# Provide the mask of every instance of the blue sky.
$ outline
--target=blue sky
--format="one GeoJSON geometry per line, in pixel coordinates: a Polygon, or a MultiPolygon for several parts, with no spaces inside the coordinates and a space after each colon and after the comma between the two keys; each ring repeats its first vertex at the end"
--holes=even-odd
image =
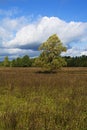
{"type": "Polygon", "coordinates": [[[23,15],[27,15],[32,14],[36,16],[40,15],[45,16],[49,16],[49,17],[53,16],[58,17],[64,20],[69,21],[73,20],[76,21],[81,21],[86,22],[87,20],[87,13],[86,15],[87,9],[87,0],[0,0],[0,8],[4,10],[9,10],[15,7],[20,9],[21,11],[22,12],[18,14],[18,16],[23,15]]]}
{"type": "Polygon", "coordinates": [[[31,57],[33,57],[39,55],[38,49],[37,49],[40,44],[44,41],[51,35],[55,33],[59,36],[63,43],[67,48],[67,52],[62,54],[62,55],[79,56],[83,55],[87,55],[87,0],[0,0],[0,60],[2,60],[5,56],[9,56],[10,60],[11,59],[27,54],[31,57]]]}

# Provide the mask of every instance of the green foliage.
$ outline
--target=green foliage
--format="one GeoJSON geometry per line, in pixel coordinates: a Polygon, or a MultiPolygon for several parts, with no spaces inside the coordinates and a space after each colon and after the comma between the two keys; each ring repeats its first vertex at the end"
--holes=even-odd
{"type": "Polygon", "coordinates": [[[39,48],[39,50],[43,51],[42,52],[39,57],[40,58],[37,58],[35,62],[37,66],[40,66],[50,71],[52,71],[60,68],[65,65],[66,65],[66,63],[64,59],[60,56],[63,51],[66,51],[66,47],[63,46],[62,43],[56,34],[55,34],[51,36],[50,36],[46,42],[42,43],[42,44],[39,48]]]}
{"type": "Polygon", "coordinates": [[[64,57],[64,59],[65,59],[67,63],[67,67],[87,67],[87,56],[83,55],[79,57],[73,57],[67,56],[69,57],[64,57]]]}
{"type": "Polygon", "coordinates": [[[22,67],[27,67],[31,66],[31,62],[29,57],[30,56],[26,55],[22,58],[22,67]]]}
{"type": "Polygon", "coordinates": [[[8,57],[7,55],[4,59],[3,63],[4,65],[4,67],[9,67],[10,66],[10,62],[8,57]]]}
{"type": "Polygon", "coordinates": [[[18,57],[18,58],[12,60],[10,64],[11,64],[11,67],[30,67],[32,65],[32,61],[28,55],[23,56],[22,58],[18,57]]]}
{"type": "Polygon", "coordinates": [[[3,61],[0,62],[0,67],[4,66],[3,63],[3,61]]]}
{"type": "Polygon", "coordinates": [[[11,67],[16,67],[16,63],[15,59],[13,59],[10,64],[11,67]]]}
{"type": "Polygon", "coordinates": [[[18,57],[17,59],[13,59],[10,64],[11,67],[22,67],[22,59],[18,57]]]}
{"type": "MultiPolygon", "coordinates": [[[[83,55],[79,57],[74,57],[66,56],[61,58],[61,56],[56,57],[58,58],[53,58],[53,62],[52,60],[51,64],[48,64],[44,62],[46,61],[47,63],[48,59],[48,56],[47,58],[44,52],[40,55],[40,57],[38,58],[30,58],[30,57],[26,55],[20,58],[21,57],[17,57],[15,60],[14,58],[11,62],[7,56],[5,57],[4,61],[1,61],[0,63],[0,67],[4,67],[2,66],[7,67],[32,67],[30,66],[34,67],[32,66],[36,67],[36,66],[40,67],[44,67],[46,69],[47,67],[47,70],[51,70],[51,66],[53,70],[60,68],[63,66],[72,67],[87,67],[87,56],[83,55]],[[45,56],[45,61],[44,59],[45,56]]],[[[49,54],[49,57],[52,57],[53,54],[49,54]]]]}

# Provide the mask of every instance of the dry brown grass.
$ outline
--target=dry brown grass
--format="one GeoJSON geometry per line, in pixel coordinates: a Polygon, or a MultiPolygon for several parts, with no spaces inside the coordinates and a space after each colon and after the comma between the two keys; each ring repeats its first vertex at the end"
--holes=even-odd
{"type": "Polygon", "coordinates": [[[41,69],[37,68],[0,68],[0,86],[7,86],[11,85],[15,87],[20,87],[24,86],[29,87],[34,87],[32,86],[39,87],[43,86],[46,87],[50,87],[51,89],[57,87],[70,87],[68,86],[78,87],[82,85],[83,86],[87,86],[87,68],[64,68],[56,73],[39,73],[37,72],[41,69]]]}
{"type": "Polygon", "coordinates": [[[21,130],[19,129],[26,130],[86,130],[87,126],[87,68],[61,68],[63,69],[56,72],[58,73],[38,73],[42,69],[38,68],[0,68],[0,118],[0,122],[2,126],[0,130],[2,130],[6,128],[6,130],[11,128],[11,130],[21,130]],[[11,111],[12,113],[9,112],[11,111]],[[4,112],[4,117],[3,115],[4,112]]]}

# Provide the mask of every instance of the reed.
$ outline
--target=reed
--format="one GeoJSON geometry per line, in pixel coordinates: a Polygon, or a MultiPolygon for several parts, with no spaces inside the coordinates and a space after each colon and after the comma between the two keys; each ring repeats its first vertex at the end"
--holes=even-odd
{"type": "Polygon", "coordinates": [[[55,73],[39,73],[41,69],[39,68],[0,68],[0,130],[86,130],[87,128],[87,68],[64,68],[60,70],[55,73]]]}

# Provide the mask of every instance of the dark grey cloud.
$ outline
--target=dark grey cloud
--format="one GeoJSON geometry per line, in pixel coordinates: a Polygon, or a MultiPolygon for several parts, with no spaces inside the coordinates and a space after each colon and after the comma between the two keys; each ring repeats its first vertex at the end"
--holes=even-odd
{"type": "Polygon", "coordinates": [[[40,45],[40,43],[30,43],[32,44],[28,44],[19,46],[20,49],[24,49],[28,50],[29,49],[34,51],[38,51],[38,49],[40,45]]]}
{"type": "Polygon", "coordinates": [[[11,49],[7,48],[2,48],[4,47],[0,48],[0,59],[3,60],[5,56],[8,56],[10,60],[11,59],[13,58],[14,59],[18,57],[21,57],[25,55],[29,55],[30,57],[34,57],[39,55],[41,53],[38,51],[33,50],[29,49],[26,49],[22,48],[24,49],[14,48],[9,48],[11,49]]]}

